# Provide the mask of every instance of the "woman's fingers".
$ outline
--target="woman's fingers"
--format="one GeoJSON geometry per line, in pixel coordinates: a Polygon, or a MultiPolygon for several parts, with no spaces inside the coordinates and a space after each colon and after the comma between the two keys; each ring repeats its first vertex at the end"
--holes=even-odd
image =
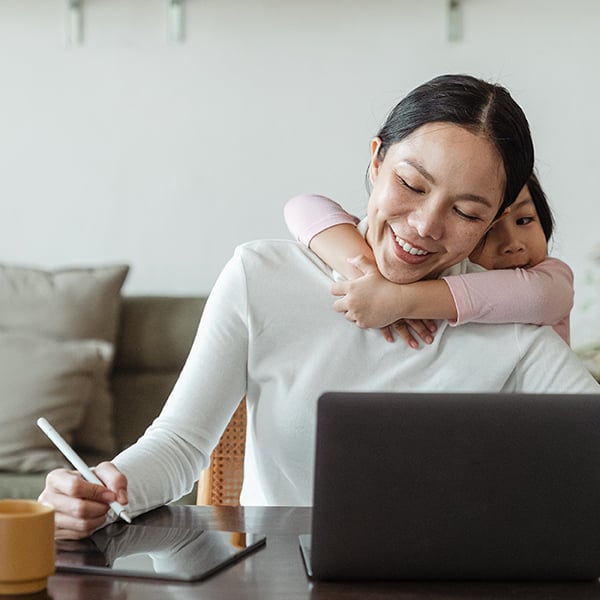
{"type": "Polygon", "coordinates": [[[116,501],[123,505],[128,504],[127,485],[127,479],[125,475],[114,466],[111,462],[106,461],[99,464],[94,470],[95,473],[108,489],[113,491],[116,496],[116,501]]]}
{"type": "Polygon", "coordinates": [[[126,478],[110,463],[102,463],[96,470],[97,475],[105,484],[110,485],[113,489],[86,481],[78,472],[64,469],[57,469],[49,473],[46,479],[46,486],[39,497],[39,501],[53,506],[55,510],[55,537],[62,539],[80,539],[88,536],[106,522],[106,516],[109,509],[109,503],[120,498],[123,504],[127,504],[126,478]]]}

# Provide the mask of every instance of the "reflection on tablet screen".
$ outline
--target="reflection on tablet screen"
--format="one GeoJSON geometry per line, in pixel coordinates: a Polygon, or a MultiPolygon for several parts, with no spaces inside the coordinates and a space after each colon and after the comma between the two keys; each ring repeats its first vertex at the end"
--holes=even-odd
{"type": "Polygon", "coordinates": [[[115,523],[99,531],[83,542],[59,542],[57,548],[56,571],[65,571],[143,577],[188,581],[201,580],[266,544],[266,537],[262,534],[153,526],[115,523]]]}

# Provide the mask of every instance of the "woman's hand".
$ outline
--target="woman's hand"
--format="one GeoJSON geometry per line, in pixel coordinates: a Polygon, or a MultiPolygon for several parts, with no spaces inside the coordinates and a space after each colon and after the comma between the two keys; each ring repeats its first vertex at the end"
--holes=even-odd
{"type": "Polygon", "coordinates": [[[332,286],[332,294],[340,298],[334,302],[334,310],[343,313],[345,318],[362,328],[380,328],[386,340],[393,341],[394,332],[411,347],[418,348],[419,344],[413,334],[418,335],[425,343],[432,343],[437,326],[433,320],[403,319],[403,286],[391,282],[382,276],[373,260],[368,259],[362,255],[349,260],[353,267],[363,275],[348,281],[335,282],[332,286]]]}
{"type": "Polygon", "coordinates": [[[115,501],[127,505],[127,479],[111,462],[103,462],[93,470],[106,487],[88,482],[77,472],[64,469],[57,469],[50,472],[46,479],[46,485],[38,500],[54,507],[55,511],[55,538],[60,539],[81,539],[89,536],[97,529],[105,524],[110,502],[115,501]]]}

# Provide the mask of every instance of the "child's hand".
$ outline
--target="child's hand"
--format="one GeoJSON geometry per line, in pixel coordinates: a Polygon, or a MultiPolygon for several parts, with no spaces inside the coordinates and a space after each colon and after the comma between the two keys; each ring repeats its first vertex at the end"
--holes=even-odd
{"type": "Polygon", "coordinates": [[[341,297],[333,303],[335,310],[344,314],[344,317],[362,328],[380,328],[382,334],[387,341],[393,342],[395,333],[412,348],[419,348],[419,341],[413,336],[417,335],[423,342],[430,344],[433,340],[433,334],[438,329],[434,320],[403,319],[402,314],[402,287],[389,281],[382,276],[373,260],[361,255],[348,260],[360,276],[350,281],[338,282],[332,285],[332,294],[341,297]]]}
{"type": "Polygon", "coordinates": [[[332,294],[340,298],[334,302],[334,310],[343,313],[345,318],[363,328],[383,328],[395,322],[402,316],[399,311],[399,295],[401,291],[401,287],[389,281],[382,276],[374,263],[362,256],[348,260],[352,265],[361,271],[362,275],[352,280],[336,282],[331,287],[332,294]]]}
{"type": "Polygon", "coordinates": [[[396,322],[392,325],[382,329],[384,336],[387,341],[393,341],[393,332],[407,343],[411,348],[417,349],[419,346],[419,342],[414,336],[415,333],[421,340],[427,344],[433,343],[433,337],[437,329],[437,325],[434,320],[403,319],[396,322]]]}

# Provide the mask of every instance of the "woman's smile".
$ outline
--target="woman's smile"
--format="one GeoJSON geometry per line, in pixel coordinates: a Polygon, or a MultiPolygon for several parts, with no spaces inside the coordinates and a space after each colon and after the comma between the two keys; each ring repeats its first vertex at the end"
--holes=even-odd
{"type": "Polygon", "coordinates": [[[411,264],[419,264],[426,261],[431,252],[412,244],[398,235],[394,233],[393,229],[390,226],[395,244],[395,251],[399,258],[411,264]]]}

